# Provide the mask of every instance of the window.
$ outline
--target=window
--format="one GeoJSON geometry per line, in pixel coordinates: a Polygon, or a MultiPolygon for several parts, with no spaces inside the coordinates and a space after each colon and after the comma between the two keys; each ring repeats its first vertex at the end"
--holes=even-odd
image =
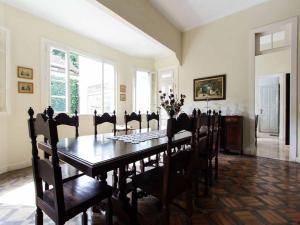
{"type": "Polygon", "coordinates": [[[6,111],[6,58],[7,50],[6,52],[7,40],[7,33],[3,30],[0,29],[0,112],[6,111]]]}
{"type": "Polygon", "coordinates": [[[115,69],[112,64],[93,59],[76,53],[54,48],[50,48],[50,78],[51,82],[50,93],[50,99],[51,105],[56,112],[65,112],[74,113],[76,109],[80,114],[91,114],[96,109],[99,113],[115,111],[115,69]]]}
{"type": "Polygon", "coordinates": [[[266,34],[258,34],[259,52],[262,52],[267,50],[271,50],[282,47],[285,47],[289,45],[288,30],[281,30],[283,31],[278,31],[266,34]]]}
{"type": "Polygon", "coordinates": [[[150,73],[145,71],[136,71],[135,84],[135,112],[141,111],[141,113],[146,113],[146,112],[151,110],[151,98],[152,94],[151,93],[152,85],[151,78],[152,78],[150,73]]]}

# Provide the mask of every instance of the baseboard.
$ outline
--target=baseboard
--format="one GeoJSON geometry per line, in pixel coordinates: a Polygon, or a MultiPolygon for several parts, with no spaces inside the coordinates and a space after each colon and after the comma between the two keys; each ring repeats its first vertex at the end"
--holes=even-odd
{"type": "Polygon", "coordinates": [[[25,168],[31,166],[31,161],[24,161],[24,162],[12,164],[13,165],[7,165],[9,166],[0,168],[0,174],[1,174],[11,171],[25,168]]]}

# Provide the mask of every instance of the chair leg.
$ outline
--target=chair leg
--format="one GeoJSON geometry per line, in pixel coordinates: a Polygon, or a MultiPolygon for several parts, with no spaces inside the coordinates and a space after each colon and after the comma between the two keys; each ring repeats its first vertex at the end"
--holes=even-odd
{"type": "Polygon", "coordinates": [[[204,195],[207,196],[208,195],[209,185],[209,170],[207,169],[205,169],[204,174],[204,195]]]}
{"type": "Polygon", "coordinates": [[[85,210],[82,214],[82,218],[81,216],[82,221],[82,225],[87,225],[87,214],[85,210]]]}
{"type": "Polygon", "coordinates": [[[215,180],[219,179],[218,178],[218,154],[215,158],[215,180]]]}
{"type": "Polygon", "coordinates": [[[213,172],[212,159],[209,159],[209,169],[208,167],[209,173],[208,171],[209,177],[209,186],[212,186],[212,182],[213,172]]]}
{"type": "Polygon", "coordinates": [[[186,199],[186,205],[187,213],[189,217],[190,219],[193,213],[193,202],[192,189],[190,188],[186,191],[185,195],[186,199]]]}
{"type": "Polygon", "coordinates": [[[170,206],[165,206],[164,204],[162,211],[163,215],[163,224],[165,225],[169,225],[170,223],[169,207],[170,206]]]}
{"type": "Polygon", "coordinates": [[[113,225],[113,217],[112,206],[111,197],[109,197],[107,202],[106,215],[105,214],[106,218],[106,225],[113,225]]]}
{"type": "Polygon", "coordinates": [[[37,207],[36,212],[35,218],[36,216],[35,220],[35,224],[38,225],[43,225],[43,213],[41,209],[37,207]]]}
{"type": "Polygon", "coordinates": [[[135,188],[133,188],[132,195],[132,209],[135,214],[136,215],[137,215],[138,209],[138,198],[137,189],[135,188]]]}
{"type": "Polygon", "coordinates": [[[114,170],[113,173],[113,189],[116,190],[117,190],[118,181],[118,177],[117,170],[114,170]]]}
{"type": "Polygon", "coordinates": [[[144,160],[140,160],[140,169],[141,173],[144,173],[145,169],[144,160]]]}

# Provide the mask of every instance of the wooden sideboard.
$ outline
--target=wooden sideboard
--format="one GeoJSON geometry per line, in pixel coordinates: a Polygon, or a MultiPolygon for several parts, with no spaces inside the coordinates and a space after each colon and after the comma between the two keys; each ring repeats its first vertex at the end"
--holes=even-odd
{"type": "Polygon", "coordinates": [[[244,117],[235,115],[233,116],[222,116],[222,120],[221,141],[221,149],[223,149],[225,153],[226,152],[237,152],[242,155],[243,153],[243,118],[244,117]]]}

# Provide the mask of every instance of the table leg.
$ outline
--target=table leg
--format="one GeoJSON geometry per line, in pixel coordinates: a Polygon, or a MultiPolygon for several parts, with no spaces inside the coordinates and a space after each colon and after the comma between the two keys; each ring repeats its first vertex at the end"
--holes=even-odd
{"type": "Polygon", "coordinates": [[[126,187],[127,186],[126,179],[126,171],[125,166],[121,166],[120,168],[119,166],[119,177],[118,182],[119,190],[117,198],[117,200],[119,203],[121,207],[123,212],[125,212],[126,221],[128,221],[128,224],[134,225],[137,224],[135,212],[130,204],[129,199],[127,196],[126,187]]]}

